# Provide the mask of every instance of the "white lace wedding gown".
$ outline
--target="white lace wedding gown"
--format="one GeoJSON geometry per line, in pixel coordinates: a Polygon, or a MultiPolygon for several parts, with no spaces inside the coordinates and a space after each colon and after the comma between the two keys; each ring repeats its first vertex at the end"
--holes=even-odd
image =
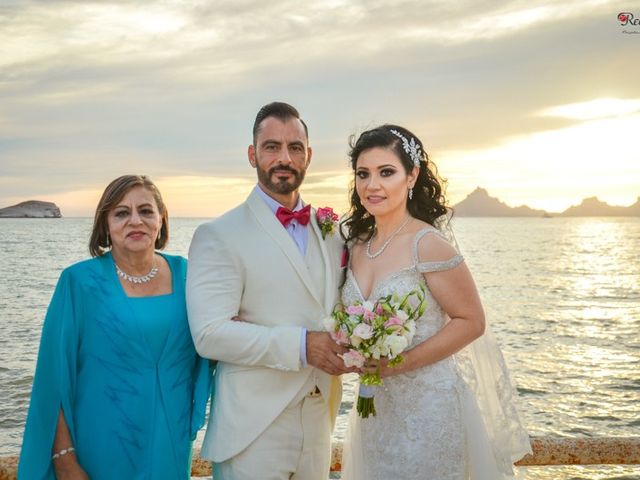
{"type": "MultiPolygon", "coordinates": [[[[529,439],[520,422],[512,401],[512,391],[504,361],[489,331],[484,336],[455,355],[408,373],[385,378],[383,386],[377,388],[374,400],[377,414],[362,420],[353,407],[344,448],[342,480],[414,480],[418,479],[441,480],[495,480],[512,475],[512,462],[530,451],[529,439]]],[[[392,293],[403,295],[422,285],[426,287],[426,310],[416,323],[417,329],[411,345],[416,345],[437,333],[449,319],[433,298],[425,284],[422,273],[451,269],[464,260],[459,254],[444,262],[419,263],[417,253],[418,240],[427,233],[440,235],[437,230],[428,228],[416,234],[413,250],[414,265],[390,274],[375,284],[367,300],[363,296],[350,268],[342,291],[342,304],[350,305],[357,301],[373,301],[392,293]]]]}

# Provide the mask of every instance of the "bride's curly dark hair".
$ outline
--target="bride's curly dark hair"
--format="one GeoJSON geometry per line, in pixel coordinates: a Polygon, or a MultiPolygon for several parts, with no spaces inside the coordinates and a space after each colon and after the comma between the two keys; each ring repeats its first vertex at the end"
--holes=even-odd
{"type": "Polygon", "coordinates": [[[400,159],[405,171],[409,174],[415,166],[409,154],[404,150],[402,140],[390,130],[395,130],[410,142],[413,138],[420,148],[421,161],[417,180],[413,189],[413,196],[411,200],[407,199],[407,208],[411,216],[436,227],[436,219],[450,212],[445,199],[446,180],[441,178],[438,174],[436,166],[430,160],[421,142],[416,135],[404,128],[393,124],[385,124],[364,132],[355,141],[355,135],[351,136],[349,141],[350,149],[349,155],[351,166],[354,172],[354,177],[352,181],[350,197],[350,208],[345,218],[340,224],[340,232],[346,243],[355,240],[366,241],[372,237],[375,227],[375,219],[366,210],[361,202],[355,186],[355,172],[358,158],[363,151],[378,147],[392,150],[400,159]]]}

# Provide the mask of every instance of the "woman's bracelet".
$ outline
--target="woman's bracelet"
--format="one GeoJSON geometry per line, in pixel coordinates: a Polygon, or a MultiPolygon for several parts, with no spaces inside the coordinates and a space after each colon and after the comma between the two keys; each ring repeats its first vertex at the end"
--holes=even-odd
{"type": "Polygon", "coordinates": [[[75,451],[75,448],[73,447],[68,447],[70,448],[63,449],[52,455],[51,460],[54,460],[61,457],[62,456],[74,451],[75,451]]]}

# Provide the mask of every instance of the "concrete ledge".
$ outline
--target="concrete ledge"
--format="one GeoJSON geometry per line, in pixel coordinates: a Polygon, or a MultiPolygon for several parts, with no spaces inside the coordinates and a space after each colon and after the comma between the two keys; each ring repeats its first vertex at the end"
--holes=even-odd
{"type": "MultiPolygon", "coordinates": [[[[570,465],[640,465],[640,437],[563,438],[559,437],[531,437],[532,455],[527,455],[513,465],[518,466],[547,466],[570,465]]],[[[332,448],[332,460],[331,471],[341,471],[342,443],[333,443],[332,448]]]]}
{"type": "Polygon", "coordinates": [[[514,465],[519,466],[570,465],[635,465],[640,464],[640,437],[561,438],[547,437],[533,437],[531,441],[533,455],[527,455],[514,465]]]}
{"type": "MultiPolygon", "coordinates": [[[[531,442],[533,455],[528,455],[514,464],[517,466],[587,465],[640,465],[640,437],[566,438],[544,437],[532,437],[531,442]]],[[[18,460],[17,455],[8,457],[0,457],[0,480],[15,480],[18,460]]],[[[211,476],[211,467],[208,461],[201,459],[199,450],[195,450],[192,463],[192,476],[197,477],[211,476]]],[[[331,470],[335,472],[341,471],[342,443],[333,443],[332,448],[332,461],[331,470]]]]}

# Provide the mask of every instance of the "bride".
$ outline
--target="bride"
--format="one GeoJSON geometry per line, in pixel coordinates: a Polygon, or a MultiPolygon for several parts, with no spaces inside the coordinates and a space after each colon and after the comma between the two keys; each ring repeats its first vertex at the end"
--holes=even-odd
{"type": "Polygon", "coordinates": [[[486,324],[482,305],[471,274],[462,257],[448,240],[447,210],[442,185],[419,139],[407,129],[394,125],[383,125],[363,133],[351,147],[350,158],[355,177],[349,214],[343,224],[350,250],[350,259],[342,292],[343,305],[375,300],[393,293],[403,295],[421,286],[426,290],[426,311],[417,321],[417,329],[411,345],[403,354],[404,362],[391,369],[384,358],[365,365],[364,373],[379,371],[385,383],[375,391],[376,416],[361,418],[352,409],[343,458],[343,480],[429,479],[492,480],[513,476],[512,463],[530,451],[529,438],[522,426],[512,401],[512,389],[502,356],[486,324]]]}

